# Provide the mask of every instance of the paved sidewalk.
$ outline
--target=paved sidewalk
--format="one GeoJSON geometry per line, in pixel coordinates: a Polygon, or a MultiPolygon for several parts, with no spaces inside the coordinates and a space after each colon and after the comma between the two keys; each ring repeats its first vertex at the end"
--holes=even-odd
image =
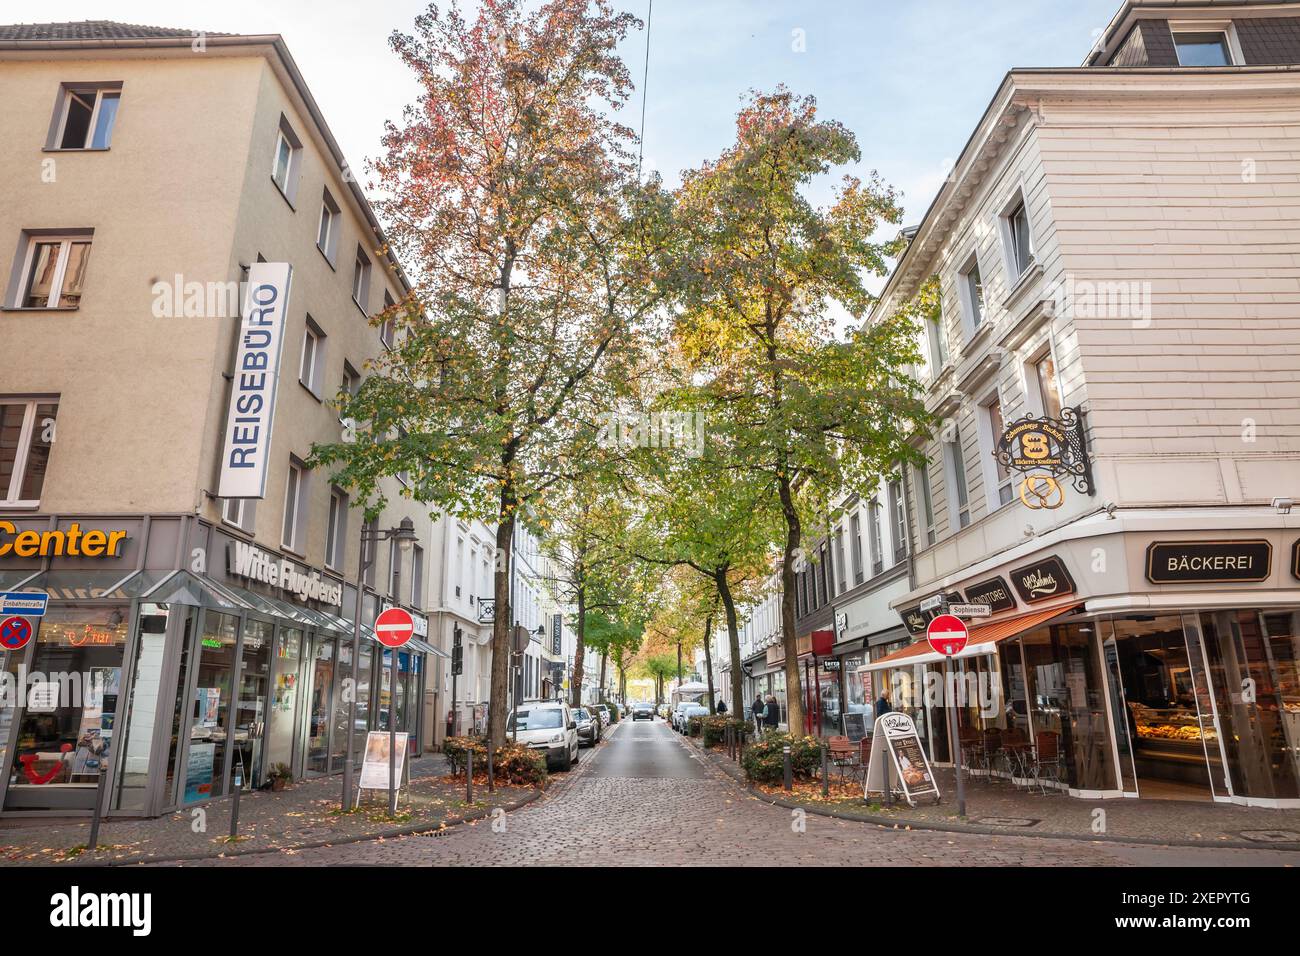
{"type": "Polygon", "coordinates": [[[338,775],[301,782],[283,791],[247,793],[241,797],[239,840],[229,842],[231,800],[223,800],[151,820],[111,819],[101,823],[99,852],[85,852],[90,822],[58,822],[0,826],[0,866],[71,864],[79,865],[188,860],[280,850],[285,851],[416,832],[431,832],[492,813],[495,808],[511,809],[539,796],[539,789],[499,784],[493,794],[476,780],[473,804],[466,802],[465,780],[448,776],[450,768],[441,753],[413,760],[409,803],[403,793],[397,819],[387,817],[386,793],[367,797],[367,804],[350,814],[340,814],[341,779],[338,775]]]}
{"type": "MultiPolygon", "coordinates": [[[[791,795],[781,787],[746,787],[753,794],[783,806],[898,827],[980,833],[1118,841],[1129,843],[1198,847],[1207,846],[1300,850],[1300,810],[1281,810],[1205,802],[1144,799],[1079,799],[1060,793],[1027,793],[1002,780],[970,779],[966,787],[967,817],[957,816],[953,771],[949,768],[934,768],[943,797],[940,803],[925,802],[914,808],[902,803],[888,810],[875,797],[871,803],[864,800],[860,782],[839,785],[837,772],[832,768],[830,797],[822,799],[820,781],[798,787],[791,795]]],[[[714,767],[744,784],[743,771],[720,749],[705,751],[695,738],[689,742],[714,767]]]]}

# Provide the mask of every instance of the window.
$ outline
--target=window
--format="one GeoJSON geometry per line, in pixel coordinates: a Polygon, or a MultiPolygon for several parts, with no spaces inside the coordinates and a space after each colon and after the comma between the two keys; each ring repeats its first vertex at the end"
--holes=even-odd
{"type": "Polygon", "coordinates": [[[860,526],[860,512],[855,512],[851,518],[851,544],[853,563],[854,584],[860,584],[864,580],[860,526]]]}
{"type": "Polygon", "coordinates": [[[945,331],[944,330],[942,308],[940,308],[938,316],[927,319],[926,325],[931,373],[932,380],[938,377],[948,360],[948,351],[945,331]]]}
{"type": "Polygon", "coordinates": [[[222,506],[222,521],[240,529],[252,533],[254,529],[255,513],[257,501],[253,499],[235,499],[224,499],[222,506]]]}
{"type": "MultiPolygon", "coordinates": [[[[380,328],[381,343],[388,349],[393,349],[395,341],[395,318],[389,313],[384,320],[380,328]]],[[[387,314],[393,309],[395,303],[390,294],[385,290],[384,297],[384,309],[387,314]]]]}
{"type": "Polygon", "coordinates": [[[417,609],[422,609],[424,605],[423,591],[424,575],[424,550],[418,545],[414,545],[412,551],[412,570],[411,605],[417,609]]]}
{"type": "Polygon", "coordinates": [[[1062,406],[1058,382],[1053,357],[1048,353],[1032,364],[1033,379],[1036,384],[1041,414],[1053,418],[1059,418],[1062,406]]]}
{"type": "Polygon", "coordinates": [[[304,334],[300,370],[300,382],[319,399],[320,397],[319,384],[323,376],[323,370],[325,350],[325,334],[308,314],[304,334]]]}
{"type": "Polygon", "coordinates": [[[1213,31],[1211,32],[1173,32],[1173,38],[1179,65],[1185,67],[1209,67],[1234,65],[1226,31],[1213,31]]]}
{"type": "Polygon", "coordinates": [[[456,545],[455,562],[454,594],[459,599],[462,594],[462,587],[465,577],[464,557],[465,553],[465,543],[464,539],[458,537],[456,545]]]}
{"type": "Polygon", "coordinates": [[[873,575],[881,573],[883,569],[883,549],[880,507],[878,499],[873,498],[868,506],[870,554],[873,575]]]}
{"type": "Polygon", "coordinates": [[[1000,400],[995,398],[983,406],[984,419],[983,426],[983,447],[981,456],[985,464],[985,480],[988,484],[986,495],[990,511],[1009,503],[1013,496],[1011,471],[996,457],[997,443],[1004,430],[1004,422],[1000,400]]]}
{"type": "Polygon", "coordinates": [[[65,86],[61,87],[62,95],[55,121],[54,134],[47,146],[63,150],[101,150],[109,148],[120,101],[121,87],[116,84],[65,86]]]}
{"type": "Polygon", "coordinates": [[[0,505],[31,507],[39,505],[51,450],[54,442],[58,403],[54,400],[22,400],[0,399],[0,505]]]}
{"type": "Polygon", "coordinates": [[[295,197],[302,150],[302,144],[285,117],[281,116],[280,123],[276,138],[276,143],[271,176],[283,196],[292,204],[295,197]]]}
{"type": "MultiPolygon", "coordinates": [[[[360,387],[360,376],[349,363],[345,360],[340,387],[340,395],[355,397],[360,387]]],[[[339,421],[347,428],[350,424],[350,420],[346,418],[342,412],[342,405],[340,405],[339,421]]]]}
{"type": "Polygon", "coordinates": [[[363,530],[364,540],[362,546],[365,555],[369,562],[364,574],[365,584],[371,588],[375,586],[376,574],[377,542],[374,538],[378,531],[378,518],[364,521],[363,530]]]}
{"type": "Polygon", "coordinates": [[[956,430],[952,441],[945,443],[945,453],[949,494],[949,507],[953,517],[953,523],[959,528],[966,528],[970,522],[970,514],[964,457],[962,448],[960,431],[956,430]]]}
{"type": "Polygon", "coordinates": [[[348,497],[341,489],[335,488],[331,490],[329,506],[325,559],[327,567],[341,570],[344,566],[346,542],[346,529],[348,509],[348,497]]]}
{"type": "Polygon", "coordinates": [[[820,548],[820,574],[822,585],[821,591],[822,603],[829,603],[833,593],[833,568],[831,554],[827,544],[823,543],[820,548]]]}
{"type": "Polygon", "coordinates": [[[282,531],[282,546],[288,550],[301,553],[304,545],[305,519],[304,506],[306,495],[306,470],[297,460],[291,460],[289,465],[284,504],[284,517],[282,531]]]}
{"type": "Polygon", "coordinates": [[[973,254],[959,274],[960,292],[964,314],[967,316],[968,334],[972,334],[979,329],[984,318],[985,306],[982,279],[976,258],[973,254]]]}
{"type": "Polygon", "coordinates": [[[844,532],[842,526],[835,530],[835,560],[837,572],[838,592],[843,593],[848,587],[844,543],[844,532]]]}
{"type": "Polygon", "coordinates": [[[336,258],[341,219],[341,211],[327,189],[324,190],[318,228],[317,246],[330,264],[334,265],[336,258]]]}
{"type": "Polygon", "coordinates": [[[1033,262],[1030,228],[1026,205],[1022,195],[1018,195],[1017,199],[1012,203],[1003,217],[1004,233],[1008,270],[1012,286],[1029,268],[1033,262]]]}
{"type": "Polygon", "coordinates": [[[892,528],[891,534],[894,548],[894,562],[898,563],[906,559],[907,549],[907,525],[906,512],[901,480],[895,479],[888,484],[888,504],[891,516],[892,528]]]}
{"type": "Polygon", "coordinates": [[[76,309],[81,299],[91,243],[89,231],[81,234],[63,236],[55,235],[29,235],[17,294],[11,300],[15,307],[27,309],[76,309]]]}
{"type": "MultiPolygon", "coordinates": [[[[411,483],[411,475],[409,470],[402,470],[397,472],[396,478],[405,486],[409,487],[411,483]]],[[[408,437],[409,433],[403,428],[398,428],[398,432],[397,436],[400,444],[404,445],[408,437]]]]}
{"type": "Polygon", "coordinates": [[[390,597],[396,602],[400,602],[401,564],[401,551],[396,538],[390,538],[389,543],[389,560],[388,590],[390,597]]]}
{"type": "Polygon", "coordinates": [[[933,545],[936,540],[936,525],[927,466],[916,467],[916,477],[919,496],[920,516],[924,531],[927,545],[933,545]]]}
{"type": "Polygon", "coordinates": [[[369,288],[371,269],[371,262],[359,245],[356,252],[352,285],[352,296],[357,305],[365,312],[369,294],[369,288]]]}

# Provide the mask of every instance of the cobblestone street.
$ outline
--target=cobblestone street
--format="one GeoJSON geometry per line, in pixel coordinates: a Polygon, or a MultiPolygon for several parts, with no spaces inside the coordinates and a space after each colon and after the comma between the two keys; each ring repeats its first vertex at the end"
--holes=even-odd
{"type": "Polygon", "coordinates": [[[1268,850],[1184,849],[1024,837],[974,835],[884,828],[788,810],[759,801],[698,758],[661,720],[651,724],[626,721],[618,725],[611,740],[597,752],[586,751],[578,768],[552,788],[544,798],[498,820],[457,827],[437,836],[419,836],[208,861],[196,865],[527,865],[845,865],[1114,866],[1137,865],[1295,865],[1300,854],[1268,850]]]}

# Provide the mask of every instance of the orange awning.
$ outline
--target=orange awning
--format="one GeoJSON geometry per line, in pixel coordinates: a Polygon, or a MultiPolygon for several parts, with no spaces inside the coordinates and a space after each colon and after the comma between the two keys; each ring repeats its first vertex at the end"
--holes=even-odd
{"type": "MultiPolygon", "coordinates": [[[[996,652],[998,642],[1034,629],[1051,620],[1075,611],[1079,605],[1072,604],[1027,613],[995,622],[970,628],[970,638],[965,648],[954,657],[965,658],[996,652]]],[[[945,658],[930,647],[929,643],[923,638],[917,642],[861,667],[859,671],[872,671],[910,665],[938,662],[945,658]]]]}

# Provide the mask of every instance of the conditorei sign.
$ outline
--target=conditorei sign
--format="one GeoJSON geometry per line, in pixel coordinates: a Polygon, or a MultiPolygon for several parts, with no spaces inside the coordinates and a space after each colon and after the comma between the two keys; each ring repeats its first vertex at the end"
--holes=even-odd
{"type": "Polygon", "coordinates": [[[265,498],[268,458],[283,339],[284,322],[292,271],[288,263],[257,262],[251,265],[244,303],[230,398],[218,490],[218,496],[225,498],[265,498]]]}
{"type": "Polygon", "coordinates": [[[1000,575],[966,588],[965,593],[966,602],[972,604],[981,604],[988,605],[992,614],[1016,608],[1016,601],[1007,583],[1000,575]]]}
{"type": "Polygon", "coordinates": [[[122,542],[128,538],[128,532],[124,530],[105,531],[96,529],[84,531],[78,523],[72,522],[66,529],[18,531],[12,522],[0,519],[0,557],[12,556],[20,558],[70,557],[109,558],[118,556],[122,542]]]}
{"type": "Polygon", "coordinates": [[[301,570],[291,561],[277,557],[255,546],[242,541],[231,541],[228,548],[228,572],[233,576],[247,580],[260,582],[288,592],[304,602],[314,600],[331,607],[340,607],[342,600],[342,584],[323,578],[319,572],[312,570],[301,570]]]}
{"type": "Polygon", "coordinates": [[[1071,576],[1061,560],[1054,555],[1009,573],[1013,584],[1023,603],[1032,604],[1074,593],[1076,588],[1071,576]]]}
{"type": "Polygon", "coordinates": [[[1146,575],[1149,581],[1156,584],[1189,583],[1246,583],[1263,581],[1270,575],[1272,546],[1267,540],[1240,540],[1236,541],[1196,541],[1154,542],[1148,546],[1146,575]]]}

